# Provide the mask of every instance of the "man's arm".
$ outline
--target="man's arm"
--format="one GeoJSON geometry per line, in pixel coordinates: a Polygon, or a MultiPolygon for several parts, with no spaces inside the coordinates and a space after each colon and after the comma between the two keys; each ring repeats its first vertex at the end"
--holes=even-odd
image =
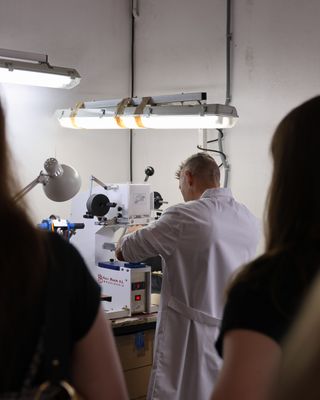
{"type": "MultiPolygon", "coordinates": [[[[120,261],[125,261],[125,260],[122,253],[120,246],[121,240],[120,240],[117,245],[115,252],[116,258],[120,261]]],[[[134,225],[128,227],[125,232],[126,235],[133,233],[140,229],[144,227],[143,225],[134,225]]]]}
{"type": "Polygon", "coordinates": [[[165,258],[171,255],[175,249],[181,233],[182,220],[177,207],[171,207],[164,212],[160,219],[154,222],[148,226],[137,231],[122,238],[119,242],[116,249],[116,257],[121,261],[138,262],[157,255],[161,255],[165,258]]]}
{"type": "Polygon", "coordinates": [[[121,248],[119,243],[115,251],[116,258],[120,261],[125,261],[125,260],[122,253],[121,248]]]}

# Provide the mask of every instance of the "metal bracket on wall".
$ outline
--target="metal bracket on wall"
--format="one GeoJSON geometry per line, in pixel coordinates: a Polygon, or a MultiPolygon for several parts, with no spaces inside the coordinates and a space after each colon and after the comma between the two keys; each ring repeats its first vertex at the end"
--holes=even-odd
{"type": "Polygon", "coordinates": [[[139,16],[139,0],[132,0],[132,14],[134,18],[138,18],[139,16]]]}

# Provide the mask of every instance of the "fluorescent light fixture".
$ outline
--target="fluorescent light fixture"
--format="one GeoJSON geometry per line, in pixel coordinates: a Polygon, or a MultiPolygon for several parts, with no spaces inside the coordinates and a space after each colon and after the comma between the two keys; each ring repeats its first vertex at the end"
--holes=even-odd
{"type": "Polygon", "coordinates": [[[61,202],[69,200],[77,194],[81,185],[81,179],[77,171],[73,167],[63,164],[59,164],[55,158],[50,158],[45,161],[44,166],[45,171],[41,171],[37,178],[36,178],[18,193],[15,195],[14,200],[18,201],[23,197],[40,182],[43,186],[44,192],[49,199],[57,202],[61,202]]]}
{"type": "Polygon", "coordinates": [[[30,85],[35,86],[41,86],[53,88],[62,88],[69,89],[74,87],[79,84],[81,78],[78,72],[74,69],[62,67],[52,66],[48,63],[48,55],[3,49],[0,49],[0,82],[30,85]]]}
{"type": "Polygon", "coordinates": [[[83,129],[209,129],[219,128],[223,129],[233,127],[238,119],[237,111],[233,106],[218,104],[207,104],[201,103],[207,95],[204,93],[191,93],[187,94],[163,96],[144,98],[120,99],[83,103],[79,106],[72,109],[57,110],[56,115],[61,125],[66,128],[83,129]],[[191,101],[197,104],[184,104],[191,101]],[[124,100],[127,100],[128,105],[124,105],[124,100]]]}

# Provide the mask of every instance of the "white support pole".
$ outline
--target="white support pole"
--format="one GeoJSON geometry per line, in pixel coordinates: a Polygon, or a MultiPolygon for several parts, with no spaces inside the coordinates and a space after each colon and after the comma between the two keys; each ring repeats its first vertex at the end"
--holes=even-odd
{"type": "MultiPolygon", "coordinates": [[[[198,132],[198,146],[204,149],[207,149],[207,145],[208,135],[207,129],[199,129],[198,132]]],[[[206,151],[208,150],[203,150],[206,151]]]]}

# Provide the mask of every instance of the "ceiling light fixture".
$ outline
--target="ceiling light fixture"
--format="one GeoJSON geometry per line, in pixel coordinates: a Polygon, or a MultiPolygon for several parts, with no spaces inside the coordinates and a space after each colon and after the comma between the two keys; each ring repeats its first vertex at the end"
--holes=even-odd
{"type": "Polygon", "coordinates": [[[206,93],[202,92],[198,93],[187,93],[172,95],[148,97],[119,99],[79,103],[75,108],[59,110],[55,112],[61,126],[68,128],[81,129],[198,129],[233,128],[238,118],[237,110],[232,105],[216,104],[206,104],[206,93]]]}
{"type": "Polygon", "coordinates": [[[49,64],[47,55],[27,52],[4,49],[0,49],[0,82],[9,83],[13,83],[54,88],[62,88],[69,89],[74,87],[79,84],[81,78],[78,72],[74,69],[62,67],[52,66],[49,64]]]}

